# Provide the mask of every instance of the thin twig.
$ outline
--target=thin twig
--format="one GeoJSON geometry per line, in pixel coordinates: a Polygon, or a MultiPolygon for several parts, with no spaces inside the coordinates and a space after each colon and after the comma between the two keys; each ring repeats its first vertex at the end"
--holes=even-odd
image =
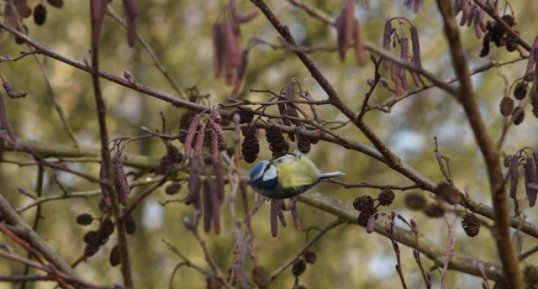
{"type": "Polygon", "coordinates": [[[493,201],[497,251],[502,262],[506,280],[512,289],[518,289],[523,288],[523,277],[519,267],[517,257],[513,249],[510,232],[510,223],[508,203],[508,195],[503,185],[503,179],[501,169],[499,154],[488,133],[477,102],[477,98],[474,92],[465,55],[459,34],[458,26],[455,20],[455,16],[452,9],[453,4],[448,0],[437,0],[439,10],[442,16],[444,24],[444,30],[450,50],[453,65],[455,72],[458,77],[460,85],[459,93],[456,97],[464,110],[484,159],[489,181],[493,201]]]}
{"type": "MultiPolygon", "coordinates": [[[[120,207],[118,196],[112,183],[114,179],[112,165],[112,161],[108,147],[109,141],[108,131],[106,117],[106,107],[104,98],[101,89],[99,69],[99,40],[92,37],[91,46],[91,66],[90,71],[92,83],[94,99],[96,106],[96,110],[99,129],[101,155],[102,161],[102,169],[108,183],[106,185],[111,193],[109,194],[111,202],[112,210],[116,223],[118,235],[118,245],[121,260],[120,267],[125,289],[133,289],[134,286],[130,264],[127,240],[124,220],[121,216],[120,207]]],[[[98,28],[92,23],[92,31],[98,28]]],[[[91,0],[92,5],[98,0],[91,0]]],[[[96,35],[93,32],[92,36],[96,35]]],[[[92,13],[94,12],[92,8],[92,13]]]]}
{"type": "Polygon", "coordinates": [[[287,268],[293,264],[295,260],[299,257],[314,244],[318,241],[327,233],[345,222],[340,219],[338,219],[329,223],[321,229],[317,235],[313,238],[308,241],[298,252],[290,257],[287,262],[286,262],[276,269],[271,273],[271,278],[273,280],[287,268]]]}
{"type": "MultiPolygon", "coordinates": [[[[181,90],[177,85],[170,75],[167,70],[158,58],[156,54],[153,50],[149,44],[145,39],[140,33],[136,32],[136,35],[138,40],[142,46],[146,51],[153,61],[158,70],[161,72],[178,95],[179,97],[184,98],[183,92],[181,90]]],[[[107,7],[107,11],[110,16],[119,23],[127,29],[127,25],[109,4],[107,7]]]]}

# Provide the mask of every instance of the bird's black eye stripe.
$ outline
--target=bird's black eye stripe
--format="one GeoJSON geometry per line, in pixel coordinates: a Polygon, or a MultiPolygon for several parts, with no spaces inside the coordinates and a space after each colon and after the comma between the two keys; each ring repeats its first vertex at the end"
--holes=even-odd
{"type": "Polygon", "coordinates": [[[270,163],[270,164],[266,166],[262,174],[263,175],[267,172],[272,165],[272,163],[270,163]]]}

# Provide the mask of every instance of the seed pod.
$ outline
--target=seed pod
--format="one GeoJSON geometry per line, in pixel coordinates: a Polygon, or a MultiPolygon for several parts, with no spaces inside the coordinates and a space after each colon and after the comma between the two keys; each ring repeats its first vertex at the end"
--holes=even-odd
{"type": "Polygon", "coordinates": [[[467,20],[469,17],[470,8],[469,0],[463,0],[462,2],[462,6],[461,8],[462,14],[459,25],[462,26],[463,26],[466,24],[467,20]]]}
{"type": "Polygon", "coordinates": [[[199,130],[199,126],[201,118],[201,114],[196,114],[191,119],[187,129],[186,132],[184,145],[185,145],[184,151],[184,155],[185,157],[189,157],[191,152],[191,148],[193,147],[193,141],[197,131],[201,131],[200,132],[198,132],[203,134],[203,130],[199,130]]]}
{"type": "Polygon", "coordinates": [[[525,115],[525,112],[523,107],[519,106],[517,106],[512,113],[512,117],[511,119],[513,123],[513,124],[518,125],[522,123],[524,119],[525,115]]]}
{"type": "Polygon", "coordinates": [[[515,155],[511,156],[506,156],[507,160],[509,169],[510,179],[510,189],[509,194],[510,198],[511,198],[515,199],[517,194],[517,189],[519,177],[518,164],[519,166],[519,157],[515,155]]]}
{"type": "Polygon", "coordinates": [[[54,7],[58,8],[62,8],[64,4],[64,1],[62,0],[47,0],[48,4],[54,7]]]}
{"type": "Polygon", "coordinates": [[[103,183],[107,182],[107,178],[105,170],[103,160],[100,165],[99,174],[100,186],[102,197],[104,201],[104,203],[107,209],[110,209],[112,206],[111,196],[110,191],[106,185],[103,183]]]}
{"type": "Polygon", "coordinates": [[[267,141],[268,141],[270,150],[272,151],[273,157],[273,158],[277,158],[284,155],[288,152],[289,146],[279,129],[275,125],[271,125],[266,128],[266,133],[265,133],[267,141]]]}
{"type": "MultiPolygon", "coordinates": [[[[26,18],[32,15],[32,9],[28,6],[27,1],[12,1],[10,2],[14,5],[19,17],[26,18]]],[[[6,4],[6,6],[11,6],[10,4],[6,4]]],[[[6,7],[6,9],[11,9],[7,7],[6,7]]],[[[11,15],[7,14],[7,15],[11,17],[11,15]]]]}
{"type": "MultiPolygon", "coordinates": [[[[23,32],[23,34],[28,35],[29,31],[28,27],[24,24],[22,24],[22,29],[21,29],[17,27],[16,30],[20,32],[23,32]]],[[[21,37],[17,35],[15,37],[15,43],[21,45],[19,44],[24,44],[26,41],[21,37]]],[[[7,6],[9,6],[8,4],[7,6]]]]}
{"type": "Polygon", "coordinates": [[[84,250],[84,256],[86,257],[90,257],[96,254],[100,247],[99,245],[91,244],[87,244],[84,250]]]}
{"type": "Polygon", "coordinates": [[[76,222],[80,225],[85,226],[90,225],[93,221],[93,217],[92,215],[87,213],[85,213],[78,215],[76,218],[76,222]]]}
{"type": "Polygon", "coordinates": [[[374,208],[374,201],[372,197],[367,195],[363,195],[358,197],[353,201],[353,206],[356,210],[361,211],[366,211],[374,208]]]}
{"type": "Polygon", "coordinates": [[[258,288],[269,288],[270,285],[272,281],[270,273],[264,268],[260,266],[255,266],[252,272],[252,280],[257,286],[258,284],[258,288]]]}
{"type": "Polygon", "coordinates": [[[298,213],[296,204],[297,200],[297,197],[293,197],[289,199],[291,200],[290,201],[287,209],[291,211],[292,218],[295,228],[299,231],[301,231],[301,223],[300,218],[298,213]]]}
{"type": "MultiPolygon", "coordinates": [[[[383,35],[382,45],[384,50],[388,52],[390,51],[391,37],[393,32],[393,28],[391,23],[391,19],[388,19],[385,23],[383,35]]],[[[389,60],[385,58],[383,60],[383,66],[386,70],[387,69],[391,67],[390,60],[389,60]]]]}
{"type": "Polygon", "coordinates": [[[214,74],[215,78],[220,77],[224,66],[224,58],[225,50],[224,37],[223,22],[215,22],[212,27],[213,48],[214,54],[214,74]]]}
{"type": "Polygon", "coordinates": [[[121,259],[119,247],[118,245],[115,245],[112,249],[110,253],[109,260],[110,265],[114,267],[120,264],[121,263],[121,259]]]}
{"type": "Polygon", "coordinates": [[[395,197],[395,195],[393,191],[389,189],[385,189],[381,191],[378,197],[379,204],[383,206],[386,206],[391,205],[395,197]]]}
{"type": "Polygon", "coordinates": [[[303,254],[304,260],[309,264],[314,264],[316,262],[317,256],[315,252],[307,250],[303,254]]]}
{"type": "Polygon", "coordinates": [[[529,203],[529,207],[533,207],[535,205],[538,193],[538,178],[536,165],[533,157],[527,157],[524,166],[525,172],[524,176],[525,180],[525,189],[527,197],[529,203]]]}
{"type": "Polygon", "coordinates": [[[278,216],[280,213],[281,209],[279,200],[275,199],[271,199],[270,218],[271,233],[273,237],[276,237],[278,233],[278,216]]]}
{"type": "Polygon", "coordinates": [[[467,213],[463,218],[461,223],[464,230],[468,237],[474,237],[479,234],[480,228],[480,221],[478,217],[475,214],[471,213],[467,213]]]}
{"type": "Polygon", "coordinates": [[[299,259],[295,260],[292,266],[292,274],[296,277],[297,277],[304,273],[304,272],[306,268],[306,264],[304,260],[302,259],[299,259]]]}
{"type": "Polygon", "coordinates": [[[93,1],[90,1],[90,9],[92,29],[92,43],[96,45],[99,41],[99,38],[101,38],[101,33],[103,29],[103,25],[105,18],[106,7],[108,3],[108,0],[97,0],[93,1]]]}
{"type": "Polygon", "coordinates": [[[535,65],[537,61],[538,56],[536,52],[538,51],[538,36],[536,36],[530,51],[526,70],[526,74],[531,76],[535,69],[535,65]]]}
{"type": "Polygon", "coordinates": [[[254,114],[252,111],[248,110],[246,110],[238,109],[231,114],[234,115],[236,114],[239,115],[239,123],[243,124],[252,122],[252,121],[254,118],[254,114]]]}
{"type": "Polygon", "coordinates": [[[377,210],[375,208],[371,207],[364,210],[361,210],[358,216],[357,220],[358,224],[364,227],[367,227],[371,219],[370,217],[376,214],[377,212],[377,210]]]}
{"type": "Polygon", "coordinates": [[[420,45],[417,27],[413,25],[410,28],[410,33],[412,48],[412,53],[413,53],[412,57],[412,61],[416,66],[420,68],[422,67],[421,62],[420,45]]]}
{"type": "Polygon", "coordinates": [[[513,94],[514,98],[520,100],[524,99],[527,93],[527,82],[525,81],[521,81],[517,83],[514,89],[513,94]]]}
{"type": "Polygon", "coordinates": [[[502,98],[500,105],[500,111],[502,116],[507,117],[511,115],[514,109],[514,103],[513,99],[507,96],[506,96],[502,98]]]}
{"type": "Polygon", "coordinates": [[[136,222],[133,217],[129,214],[124,217],[125,229],[127,234],[131,235],[135,233],[137,228],[136,222]]]}
{"type": "Polygon", "coordinates": [[[452,205],[457,205],[462,199],[461,195],[457,189],[452,185],[450,184],[445,182],[441,182],[436,186],[435,191],[437,195],[443,199],[443,200],[452,205]]]}
{"type": "Polygon", "coordinates": [[[480,9],[473,3],[469,5],[471,6],[470,7],[468,11],[468,15],[466,18],[466,20],[465,25],[468,27],[472,25],[474,18],[475,13],[477,9],[480,9]]]}
{"type": "Polygon", "coordinates": [[[484,57],[488,55],[490,51],[490,40],[491,36],[490,32],[489,32],[485,34],[482,41],[482,48],[479,55],[480,57],[484,57]]]}
{"type": "Polygon", "coordinates": [[[306,154],[310,151],[311,147],[310,139],[306,137],[299,135],[297,139],[297,148],[301,153],[306,154]]]}
{"type": "Polygon", "coordinates": [[[212,121],[211,122],[211,128],[213,133],[213,130],[216,134],[218,146],[218,151],[224,151],[227,147],[226,141],[223,129],[222,128],[219,124],[212,121]]]}
{"type": "Polygon", "coordinates": [[[40,3],[34,7],[33,13],[33,17],[35,24],[39,25],[43,25],[46,21],[47,15],[47,11],[46,6],[40,3]]]}
{"type": "Polygon", "coordinates": [[[213,207],[212,202],[213,200],[211,195],[216,193],[216,192],[212,190],[214,186],[210,186],[210,182],[209,178],[206,178],[203,182],[203,188],[202,192],[203,196],[203,226],[204,230],[206,233],[210,231],[212,222],[213,213],[213,207]]]}
{"type": "Polygon", "coordinates": [[[126,207],[128,200],[128,196],[130,192],[130,188],[128,182],[127,177],[125,172],[121,161],[121,157],[120,153],[116,153],[114,157],[112,162],[113,166],[114,182],[115,189],[118,197],[119,202],[126,207]]]}
{"type": "Polygon", "coordinates": [[[191,167],[189,175],[188,186],[188,193],[185,199],[185,204],[188,205],[193,204],[196,209],[201,209],[201,202],[200,193],[201,185],[200,170],[201,162],[200,157],[192,157],[191,160],[191,167]]]}
{"type": "Polygon", "coordinates": [[[227,20],[222,22],[222,26],[224,39],[224,45],[225,49],[224,53],[224,61],[223,66],[225,74],[225,80],[228,85],[232,85],[235,79],[234,74],[234,70],[236,70],[241,61],[241,56],[242,52],[240,40],[240,35],[239,28],[237,23],[231,20],[227,20]]]}
{"type": "Polygon", "coordinates": [[[101,238],[108,238],[114,231],[115,227],[114,223],[110,218],[106,218],[101,224],[99,230],[99,234],[101,238]]]}
{"type": "Polygon", "coordinates": [[[247,67],[249,62],[249,58],[250,46],[243,50],[240,57],[240,61],[237,67],[236,78],[235,76],[234,87],[232,93],[233,98],[234,97],[238,97],[241,91],[242,83],[245,76],[247,67]]]}
{"type": "Polygon", "coordinates": [[[185,144],[188,129],[190,125],[195,114],[189,111],[189,112],[184,113],[181,117],[179,123],[179,133],[178,131],[179,138],[178,136],[179,140],[182,144],[185,144]]]}
{"type": "Polygon", "coordinates": [[[413,192],[406,194],[404,201],[406,206],[410,209],[413,210],[421,210],[425,207],[427,202],[425,198],[420,194],[416,192],[413,192]]]}
{"type": "Polygon", "coordinates": [[[178,194],[181,189],[181,183],[179,182],[173,182],[169,184],[168,184],[165,189],[166,194],[171,195],[178,194]]]}
{"type": "Polygon", "coordinates": [[[364,42],[363,38],[360,24],[359,20],[355,17],[353,19],[353,34],[355,53],[356,58],[358,65],[365,65],[367,61],[366,51],[364,46],[364,42]]]}
{"type": "Polygon", "coordinates": [[[253,163],[257,158],[260,149],[258,140],[256,136],[256,127],[252,126],[247,126],[242,128],[242,133],[244,137],[242,144],[242,150],[241,150],[244,160],[249,163],[253,163]]]}
{"type": "Polygon", "coordinates": [[[85,233],[83,237],[83,241],[87,244],[99,245],[99,232],[97,231],[92,230],[85,233]]]}
{"type": "Polygon", "coordinates": [[[136,0],[123,0],[123,4],[125,12],[127,25],[127,36],[128,46],[133,47],[136,42],[137,38],[136,29],[136,19],[138,15],[138,9],[137,5],[136,0]]]}
{"type": "Polygon", "coordinates": [[[439,218],[444,216],[445,210],[444,206],[439,202],[435,202],[429,204],[424,207],[423,211],[428,217],[433,218],[439,218]]]}
{"type": "Polygon", "coordinates": [[[336,21],[337,37],[339,56],[341,61],[344,61],[345,57],[345,53],[351,42],[353,38],[353,20],[355,17],[354,13],[355,1],[353,0],[346,0],[342,9],[337,17],[336,21]]]}
{"type": "Polygon", "coordinates": [[[166,155],[169,156],[171,161],[175,163],[179,163],[183,160],[183,156],[179,151],[179,149],[175,146],[171,144],[168,144],[166,147],[167,150],[166,155]]]}

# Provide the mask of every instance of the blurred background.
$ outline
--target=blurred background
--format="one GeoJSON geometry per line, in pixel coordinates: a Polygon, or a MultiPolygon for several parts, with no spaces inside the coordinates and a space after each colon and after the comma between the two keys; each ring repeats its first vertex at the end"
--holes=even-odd
{"type": "MultiPolygon", "coordinates": [[[[406,162],[434,181],[442,181],[443,177],[434,155],[436,136],[442,154],[450,160],[450,169],[456,185],[460,190],[466,189],[472,199],[490,205],[489,188],[482,158],[462,110],[456,101],[442,90],[432,88],[413,95],[398,103],[389,111],[372,110],[366,114],[366,123],[406,162]]],[[[29,93],[24,99],[4,99],[9,119],[18,138],[73,146],[55,110],[53,97],[64,112],[79,145],[96,147],[100,144],[90,75],[60,62],[38,55],[25,57],[15,62],[1,62],[0,73],[17,90],[29,93]],[[47,91],[47,81],[51,86],[54,96],[47,91]]],[[[233,88],[213,76],[212,24],[218,19],[227,1],[156,0],[139,2],[138,32],[152,49],[178,87],[185,89],[195,87],[209,104],[227,103],[233,88]]],[[[192,208],[179,202],[163,203],[183,198],[187,192],[186,183],[178,195],[168,196],[162,186],[132,212],[138,227],[136,233],[128,237],[136,288],[165,288],[176,265],[182,261],[161,240],[174,245],[190,260],[202,267],[209,268],[199,245],[182,223],[183,217],[192,215],[192,208]]],[[[317,254],[317,263],[308,266],[299,282],[308,288],[397,288],[401,284],[394,268],[395,257],[389,240],[376,234],[367,234],[362,226],[350,224],[333,229],[310,249],[317,254]]],[[[364,39],[380,47],[387,17],[404,16],[418,27],[424,68],[445,81],[454,77],[438,11],[434,1],[426,1],[418,14],[404,7],[403,1],[369,1],[368,6],[359,2],[356,10],[364,39]]],[[[108,107],[107,119],[111,138],[142,135],[142,127],[161,131],[163,114],[168,131],[177,131],[180,119],[186,111],[154,98],[102,80],[103,91],[108,107]]],[[[270,94],[248,92],[249,89],[266,89],[278,92],[294,76],[316,101],[327,97],[293,53],[261,44],[252,47],[240,98],[259,101],[270,99],[270,94]]],[[[44,25],[36,25],[31,17],[24,20],[31,38],[62,55],[80,61],[89,59],[90,35],[88,2],[67,1],[61,9],[47,4],[47,17],[44,25]]],[[[103,70],[121,76],[127,69],[135,81],[161,91],[178,95],[140,43],[128,48],[125,28],[109,14],[105,21],[101,43],[101,65],[103,70]]],[[[41,206],[42,218],[37,230],[68,262],[75,262],[84,252],[83,234],[97,226],[96,221],[88,227],[79,226],[74,219],[83,212],[99,216],[98,195],[88,198],[73,198],[47,202],[41,206]]],[[[323,171],[341,170],[348,174],[341,179],[347,183],[406,184],[410,183],[386,166],[362,154],[329,143],[319,142],[308,155],[323,171]]],[[[350,50],[344,62],[340,62],[337,52],[322,52],[311,53],[312,59],[351,108],[358,111],[368,88],[367,81],[375,76],[373,63],[358,67],[350,50]]],[[[254,243],[260,265],[271,272],[293,256],[311,236],[290,226],[280,229],[277,237],[271,237],[269,222],[269,204],[265,203],[253,217],[254,243]]],[[[493,140],[499,139],[504,121],[499,112],[499,104],[511,84],[525,73],[526,61],[519,61],[512,64],[493,68],[472,77],[483,115],[493,140]]],[[[336,46],[336,30],[286,1],[267,1],[268,5],[289,28],[299,44],[307,46],[322,45],[336,46]]],[[[35,192],[37,166],[2,162],[0,166],[0,190],[16,208],[21,208],[33,201],[19,191],[35,192]]],[[[493,235],[485,226],[476,238],[465,237],[458,217],[448,213],[447,219],[455,231],[457,252],[498,264],[493,235]]],[[[82,277],[100,284],[122,283],[119,268],[108,265],[109,252],[116,241],[113,237],[96,255],[80,263],[76,269],[82,277]]],[[[217,264],[225,272],[230,269],[235,239],[228,208],[224,203],[221,234],[202,234],[217,264]]],[[[460,31],[470,68],[520,58],[519,53],[492,46],[489,56],[481,58],[482,39],[476,38],[472,27],[461,27],[460,31]]],[[[392,210],[417,221],[419,230],[440,247],[447,246],[447,223],[441,219],[431,219],[406,208],[403,202],[406,192],[397,191],[395,202],[383,211],[392,210]]],[[[42,196],[50,196],[68,192],[99,192],[98,186],[70,174],[45,169],[42,196]]],[[[537,149],[536,120],[528,107],[524,122],[510,129],[502,152],[512,154],[526,146],[537,149]]],[[[531,44],[536,34],[538,1],[511,1],[517,29],[526,42],[531,44]]],[[[260,14],[252,21],[241,26],[241,42],[244,47],[254,37],[276,44],[280,43],[276,32],[260,14]]],[[[324,183],[312,189],[350,203],[359,195],[377,196],[378,189],[346,189],[334,184],[324,183]]],[[[315,230],[334,220],[335,216],[299,203],[298,208],[303,228],[315,230]]],[[[130,143],[126,148],[129,153],[145,155],[157,161],[167,149],[161,140],[150,138],[130,143]]],[[[401,247],[403,268],[409,288],[425,288],[410,248],[401,247]]],[[[205,288],[206,278],[191,268],[181,267],[174,278],[174,288],[205,288]]],[[[0,55],[15,56],[29,47],[15,44],[12,35],[3,30],[0,34],[0,55]]],[[[477,288],[482,280],[457,272],[449,272],[449,288],[477,288]]],[[[344,1],[303,1],[335,18],[344,1]]],[[[93,158],[85,161],[69,161],[68,167],[98,176],[99,165],[93,158]]],[[[294,278],[289,268],[275,280],[271,288],[293,288],[294,278]]],[[[0,275],[21,274],[24,266],[3,259],[0,263],[0,275]]],[[[349,125],[338,131],[340,135],[368,145],[367,139],[355,128],[349,125]]],[[[320,106],[318,112],[323,120],[345,120],[343,115],[329,106],[320,106]]],[[[392,92],[378,87],[370,100],[370,104],[380,104],[395,97],[392,92]]],[[[527,221],[537,223],[536,210],[521,202],[527,221]]],[[[27,155],[5,151],[6,160],[33,161],[27,155]]],[[[121,1],[112,1],[109,5],[120,18],[125,18],[121,1]]],[[[55,288],[54,282],[27,283],[26,288],[55,288]]],[[[268,159],[271,155],[265,140],[261,139],[260,159],[268,159]]],[[[525,239],[521,245],[523,251],[538,245],[538,241],[525,239]]],[[[240,11],[256,9],[249,1],[239,0],[240,11]]],[[[36,213],[35,208],[21,213],[31,223],[36,213]]],[[[130,193],[136,196],[148,188],[140,185],[130,193]]],[[[0,283],[0,288],[20,288],[18,284],[0,283]]],[[[252,165],[241,163],[245,176],[252,165]]],[[[500,0],[499,11],[511,12],[500,0]]],[[[527,258],[528,263],[538,262],[538,256],[527,258]]],[[[390,80],[389,72],[381,69],[382,75],[390,80]]],[[[30,7],[42,2],[27,0],[30,7]]],[[[5,235],[0,235],[0,241],[9,243],[5,235]]],[[[434,264],[425,259],[425,268],[434,264]]],[[[430,198],[431,194],[414,190],[430,198]]],[[[434,283],[440,280],[434,272],[434,283]]]]}

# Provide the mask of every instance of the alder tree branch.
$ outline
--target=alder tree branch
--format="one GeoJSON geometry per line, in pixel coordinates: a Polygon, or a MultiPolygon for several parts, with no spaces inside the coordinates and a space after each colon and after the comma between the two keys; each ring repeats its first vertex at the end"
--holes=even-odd
{"type": "Polygon", "coordinates": [[[459,94],[457,98],[464,110],[480,150],[483,156],[488,175],[495,217],[495,238],[498,252],[503,265],[506,280],[513,289],[523,288],[523,277],[519,267],[518,260],[511,241],[508,202],[508,195],[504,187],[500,161],[500,155],[496,147],[488,133],[479,109],[476,96],[473,89],[470,74],[464,53],[456,21],[452,9],[451,1],[447,0],[438,0],[437,2],[444,22],[444,30],[450,50],[453,66],[460,83],[459,94]]]}

